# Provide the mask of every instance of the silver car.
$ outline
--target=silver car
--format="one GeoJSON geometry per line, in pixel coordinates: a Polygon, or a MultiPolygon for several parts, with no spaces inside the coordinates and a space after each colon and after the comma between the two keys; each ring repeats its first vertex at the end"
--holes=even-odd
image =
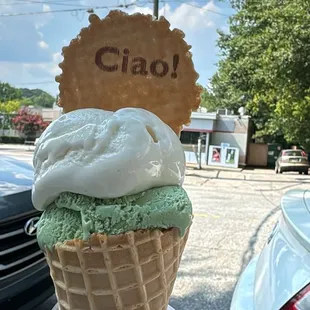
{"type": "Polygon", "coordinates": [[[297,150],[288,149],[286,150],[282,150],[275,164],[275,172],[277,173],[281,173],[290,171],[294,171],[299,172],[299,174],[305,173],[304,174],[308,175],[309,165],[309,163],[307,155],[303,150],[295,149],[297,150]]]}
{"type": "Polygon", "coordinates": [[[279,220],[268,239],[262,252],[250,262],[242,274],[235,289],[230,310],[310,310],[310,201],[310,190],[291,190],[284,195],[281,202],[282,212],[279,220]]]}

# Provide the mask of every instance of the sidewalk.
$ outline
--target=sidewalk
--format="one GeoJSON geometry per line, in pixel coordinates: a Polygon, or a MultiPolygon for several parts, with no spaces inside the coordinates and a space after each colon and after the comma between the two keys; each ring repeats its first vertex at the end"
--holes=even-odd
{"type": "Polygon", "coordinates": [[[35,148],[35,146],[33,145],[17,144],[4,144],[0,143],[0,150],[18,150],[27,151],[32,150],[32,152],[35,148]]]}
{"type": "Polygon", "coordinates": [[[301,176],[297,173],[275,174],[274,170],[265,168],[239,169],[233,169],[229,170],[222,168],[215,169],[212,167],[210,167],[199,170],[189,166],[186,171],[185,183],[188,185],[192,183],[197,185],[202,185],[207,184],[208,181],[213,180],[225,180],[233,183],[237,181],[248,182],[253,184],[258,183],[274,183],[283,184],[294,183],[303,184],[306,186],[310,186],[310,176],[301,176]]]}
{"type": "Polygon", "coordinates": [[[190,163],[188,163],[186,164],[187,170],[201,171],[205,170],[212,171],[223,171],[238,172],[242,172],[244,168],[242,167],[236,168],[224,167],[216,166],[212,166],[202,165],[202,169],[201,170],[197,169],[197,165],[190,163]]]}

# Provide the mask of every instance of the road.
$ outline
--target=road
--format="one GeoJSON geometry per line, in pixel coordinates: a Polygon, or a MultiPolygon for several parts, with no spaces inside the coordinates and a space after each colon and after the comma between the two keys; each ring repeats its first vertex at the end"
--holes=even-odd
{"type": "MultiPolygon", "coordinates": [[[[184,186],[192,201],[195,216],[187,246],[184,254],[170,304],[177,310],[229,310],[233,289],[240,274],[251,258],[260,252],[279,215],[280,209],[280,199],[284,192],[292,188],[310,188],[310,176],[299,175],[294,173],[275,175],[272,170],[244,170],[240,172],[211,169],[200,171],[188,168],[184,186]]],[[[2,150],[0,145],[0,154],[7,154],[26,161],[31,162],[31,152],[18,150],[2,150]]],[[[56,299],[51,300],[34,310],[50,310],[56,299]]]]}

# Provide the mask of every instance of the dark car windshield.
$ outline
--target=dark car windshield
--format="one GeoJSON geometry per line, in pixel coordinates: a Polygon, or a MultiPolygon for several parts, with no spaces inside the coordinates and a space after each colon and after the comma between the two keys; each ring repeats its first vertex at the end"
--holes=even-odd
{"type": "Polygon", "coordinates": [[[301,151],[294,150],[291,150],[287,151],[283,151],[282,157],[283,156],[300,156],[300,157],[304,156],[303,152],[301,151]]]}

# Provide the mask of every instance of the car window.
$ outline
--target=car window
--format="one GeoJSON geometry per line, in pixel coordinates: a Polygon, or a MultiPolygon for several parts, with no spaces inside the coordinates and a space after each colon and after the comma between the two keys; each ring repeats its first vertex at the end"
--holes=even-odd
{"type": "Polygon", "coordinates": [[[288,151],[284,151],[282,152],[282,156],[304,156],[301,151],[290,150],[288,151]]]}

